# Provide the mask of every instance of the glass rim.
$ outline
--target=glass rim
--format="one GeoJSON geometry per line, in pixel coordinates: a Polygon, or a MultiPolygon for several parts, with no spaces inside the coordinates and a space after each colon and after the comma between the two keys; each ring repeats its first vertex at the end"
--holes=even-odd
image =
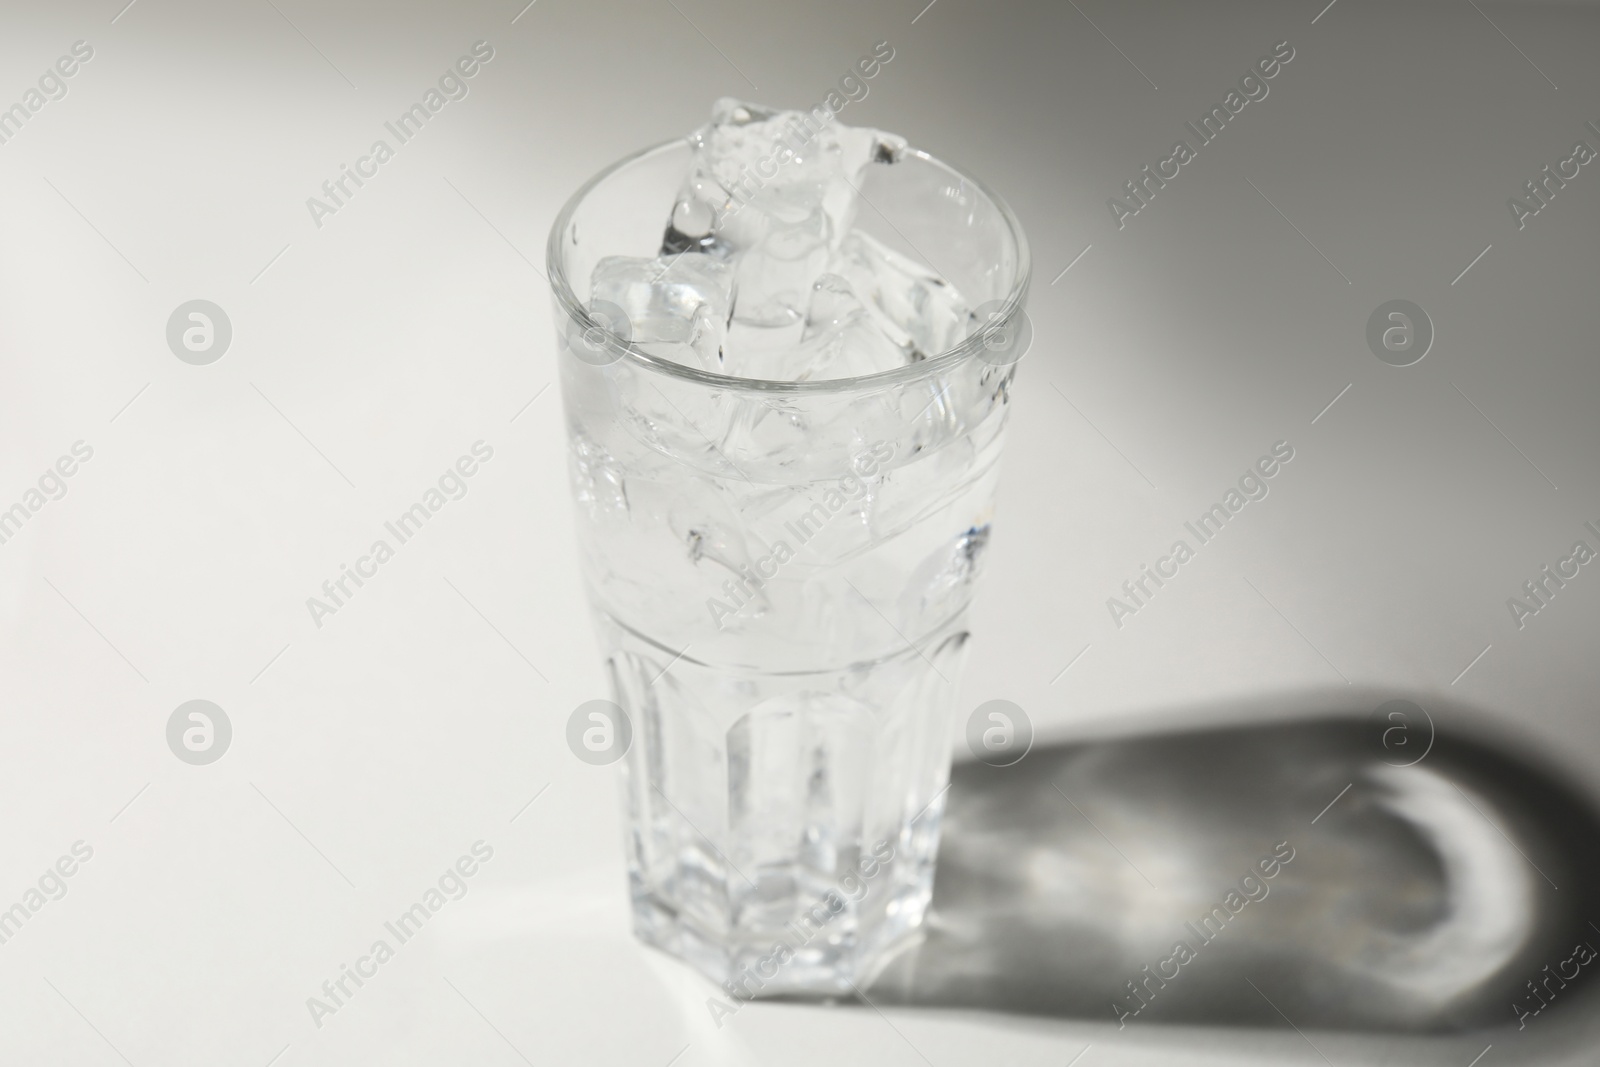
{"type": "MultiPolygon", "coordinates": [[[[552,223],[546,246],[548,280],[553,294],[567,317],[586,332],[597,328],[604,336],[608,346],[621,350],[622,357],[648,369],[703,385],[727,389],[780,393],[840,392],[863,386],[889,385],[933,375],[976,358],[987,349],[984,330],[974,331],[952,348],[904,366],[853,377],[801,381],[747,378],[702,370],[649,354],[611,332],[605,323],[590,316],[573,291],[561,262],[562,238],[579,207],[603,181],[630,165],[655,154],[687,143],[680,137],[637,150],[606,166],[583,183],[568,199],[552,223]]],[[[922,150],[908,147],[904,152],[947,171],[966,182],[991,201],[1014,240],[1017,254],[1017,270],[997,316],[1005,322],[1020,312],[1031,280],[1031,257],[1024,231],[1009,204],[985,183],[922,150]]]]}

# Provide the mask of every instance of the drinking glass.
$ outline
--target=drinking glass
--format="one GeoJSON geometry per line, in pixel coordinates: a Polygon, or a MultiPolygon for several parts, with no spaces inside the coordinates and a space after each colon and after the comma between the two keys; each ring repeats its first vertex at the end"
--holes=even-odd
{"type": "Polygon", "coordinates": [[[928,906],[950,762],[951,716],[968,638],[966,615],[991,539],[991,511],[1016,362],[1025,347],[1029,254],[1017,219],[995,193],[923,152],[907,151],[897,163],[868,167],[855,226],[936,270],[978,307],[972,331],[956,348],[880,373],[839,380],[768,381],[725,376],[663,359],[629,338],[627,322],[590,306],[589,277],[601,256],[657,256],[667,215],[690,164],[691,146],[678,140],[619,161],[579,188],[555,221],[547,246],[581,563],[610,685],[632,735],[620,772],[634,932],[644,941],[685,959],[737,996],[849,992],[917,937],[928,906]]]}

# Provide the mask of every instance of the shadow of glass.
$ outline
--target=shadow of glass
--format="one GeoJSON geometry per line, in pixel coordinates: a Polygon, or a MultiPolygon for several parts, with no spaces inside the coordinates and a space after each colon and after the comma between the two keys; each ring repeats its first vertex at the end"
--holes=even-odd
{"type": "Polygon", "coordinates": [[[1036,748],[1013,767],[959,764],[953,773],[927,937],[876,978],[868,993],[874,1003],[966,1008],[1103,1021],[1435,1033],[1513,1024],[1579,1001],[1600,964],[1579,945],[1600,947],[1600,930],[1588,920],[1600,878],[1600,825],[1584,797],[1541,762],[1490,736],[1413,730],[1403,738],[1384,720],[1331,717],[1302,722],[1230,727],[1036,748]]]}

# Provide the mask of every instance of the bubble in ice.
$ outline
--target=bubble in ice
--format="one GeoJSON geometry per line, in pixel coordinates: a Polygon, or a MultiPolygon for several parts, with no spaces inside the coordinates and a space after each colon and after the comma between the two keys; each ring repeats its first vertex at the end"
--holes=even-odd
{"type": "Polygon", "coordinates": [[[697,200],[681,200],[675,208],[671,224],[686,236],[698,238],[708,235],[712,229],[713,213],[709,205],[697,200]]]}
{"type": "Polygon", "coordinates": [[[726,246],[713,231],[714,212],[711,206],[697,197],[690,196],[679,200],[674,208],[663,238],[661,255],[669,256],[691,251],[702,252],[722,257],[726,252],[726,246]]]}

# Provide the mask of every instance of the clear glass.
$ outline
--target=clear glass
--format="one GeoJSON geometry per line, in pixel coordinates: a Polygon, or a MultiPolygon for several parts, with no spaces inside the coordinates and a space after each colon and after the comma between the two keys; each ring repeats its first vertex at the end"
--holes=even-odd
{"type": "MultiPolygon", "coordinates": [[[[726,377],[661,360],[611,334],[585,311],[593,265],[603,255],[653,256],[689,160],[689,146],[675,141],[619,162],[580,188],[555,221],[548,248],[582,565],[614,696],[632,721],[632,743],[621,766],[631,898],[636,936],[690,962],[736,996],[849,992],[916,938],[928,907],[950,758],[951,714],[968,635],[965,619],[990,538],[991,510],[1015,364],[995,361],[981,334],[934,358],[866,377],[783,383],[726,377]]],[[[925,154],[910,152],[900,163],[870,167],[856,226],[936,268],[1004,331],[1020,329],[1030,267],[1016,218],[993,193],[925,154]]]]}

